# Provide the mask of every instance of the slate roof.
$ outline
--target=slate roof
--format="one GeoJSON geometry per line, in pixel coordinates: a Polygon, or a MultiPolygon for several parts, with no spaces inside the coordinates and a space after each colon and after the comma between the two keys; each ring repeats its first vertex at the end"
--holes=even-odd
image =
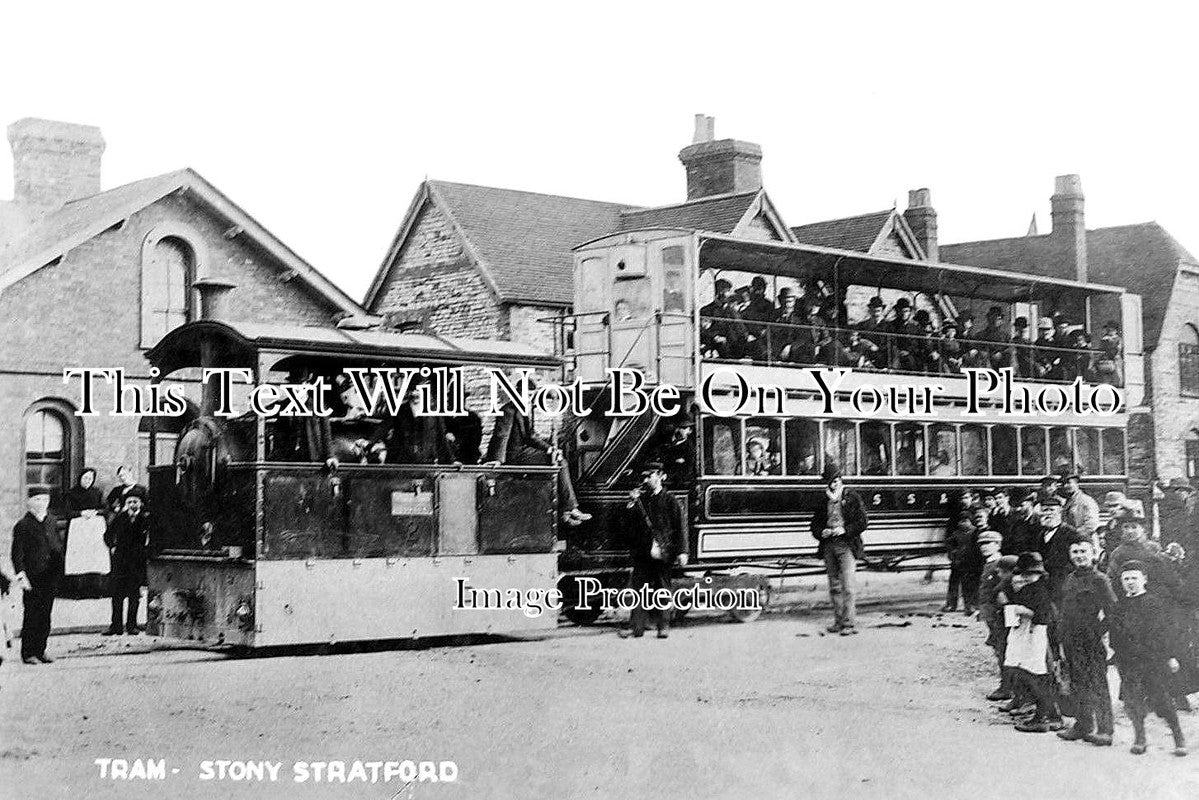
{"type": "Polygon", "coordinates": [[[636,208],[629,205],[440,181],[427,181],[431,193],[441,199],[443,208],[459,226],[479,260],[494,282],[503,302],[519,301],[564,306],[573,303],[573,247],[615,231],[619,223],[621,211],[636,208]]]}
{"type": "Polygon", "coordinates": [[[615,232],[652,228],[680,228],[700,230],[724,234],[731,234],[760,194],[761,189],[746,192],[703,198],[669,206],[623,211],[620,215],[619,226],[615,232]]]}
{"type": "Polygon", "coordinates": [[[866,253],[875,242],[894,212],[893,208],[882,211],[844,218],[816,222],[790,228],[798,243],[849,250],[866,253]]]}
{"type": "MultiPolygon", "coordinates": [[[[1144,325],[1144,341],[1146,349],[1155,348],[1172,291],[1180,261],[1199,267],[1199,262],[1156,221],[1097,229],[1087,231],[1088,281],[1122,287],[1141,296],[1144,325]]],[[[940,259],[946,262],[1073,279],[1073,269],[1067,260],[1061,241],[1049,234],[940,245],[940,259]]]]}
{"type": "Polygon", "coordinates": [[[183,169],[136,181],[90,196],[71,201],[37,219],[17,238],[0,250],[0,291],[151,204],[177,190],[187,189],[243,228],[246,235],[250,236],[334,307],[351,314],[361,314],[364,310],[350,297],[276,238],[192,169],[183,169]]]}

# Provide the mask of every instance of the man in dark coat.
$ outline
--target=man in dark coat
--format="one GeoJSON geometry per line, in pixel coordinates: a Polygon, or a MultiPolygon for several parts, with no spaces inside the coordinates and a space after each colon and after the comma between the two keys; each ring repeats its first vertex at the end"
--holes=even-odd
{"type": "Polygon", "coordinates": [[[831,633],[846,635],[856,634],[855,582],[857,561],[863,554],[862,536],[868,525],[868,517],[865,505],[858,495],[844,486],[840,470],[834,465],[830,464],[825,467],[822,476],[826,484],[826,490],[816,508],[811,525],[811,533],[818,542],[817,554],[825,563],[835,621],[826,629],[831,633]]]}
{"type": "Polygon", "coordinates": [[[884,320],[887,308],[885,303],[880,296],[873,296],[867,305],[869,317],[856,325],[854,329],[859,333],[862,342],[868,343],[869,347],[864,347],[866,366],[875,369],[885,369],[890,365],[889,346],[889,338],[886,324],[884,320]]]}
{"type": "Polygon", "coordinates": [[[14,525],[11,558],[15,572],[14,581],[23,591],[23,617],[21,639],[21,657],[25,664],[51,663],[53,659],[47,656],[45,651],[50,628],[55,590],[64,572],[64,542],[57,529],[57,520],[48,511],[50,497],[48,491],[42,488],[30,489],[27,505],[27,513],[14,525]]]}
{"type": "Polygon", "coordinates": [[[1036,492],[1027,492],[1020,500],[1018,506],[1009,522],[1009,528],[1000,551],[1005,555],[1018,555],[1023,552],[1039,551],[1041,540],[1041,526],[1038,509],[1039,500],[1036,492]]]}
{"type": "MultiPolygon", "coordinates": [[[[674,563],[684,567],[687,563],[688,541],[687,523],[680,502],[664,489],[665,472],[662,463],[652,461],[643,469],[643,485],[632,491],[628,505],[630,554],[633,566],[629,587],[637,592],[671,588],[670,573],[674,563]]],[[[622,636],[640,637],[644,634],[647,616],[655,616],[658,638],[667,638],[671,611],[663,608],[648,609],[642,601],[631,611],[631,632],[620,631],[622,636]]]]}
{"type": "Polygon", "coordinates": [[[451,460],[465,464],[478,464],[480,459],[483,431],[482,420],[477,412],[467,409],[465,416],[445,416],[445,439],[447,443],[451,460]]]}
{"type": "Polygon", "coordinates": [[[1069,553],[1070,544],[1078,537],[1078,532],[1073,528],[1062,521],[1062,501],[1055,496],[1041,502],[1040,520],[1042,529],[1039,550],[1043,558],[1045,568],[1048,573],[1048,583],[1051,599],[1055,606],[1060,607],[1063,586],[1066,578],[1073,568],[1069,553]]]}
{"type": "Polygon", "coordinates": [[[1134,743],[1130,751],[1138,756],[1147,750],[1145,719],[1149,710],[1153,710],[1167,722],[1173,735],[1175,755],[1184,756],[1187,751],[1177,712],[1170,697],[1170,675],[1181,667],[1171,653],[1170,617],[1164,599],[1146,591],[1147,569],[1143,562],[1131,559],[1120,566],[1120,578],[1123,591],[1113,616],[1110,641],[1121,678],[1121,695],[1134,728],[1134,743]]]}
{"type": "Polygon", "coordinates": [[[887,330],[891,335],[891,367],[897,370],[910,372],[919,370],[920,366],[917,362],[916,352],[923,333],[912,319],[913,312],[910,300],[901,296],[894,305],[895,317],[887,330]]]}
{"type": "Polygon", "coordinates": [[[1073,698],[1076,704],[1075,723],[1070,729],[1058,732],[1059,737],[1068,741],[1085,740],[1099,746],[1112,745],[1113,715],[1107,676],[1107,652],[1103,639],[1114,611],[1116,598],[1107,576],[1096,569],[1096,551],[1091,539],[1084,537],[1071,542],[1069,553],[1074,569],[1064,582],[1061,612],[1061,643],[1073,698]]]}
{"type": "Polygon", "coordinates": [[[148,528],[148,516],[144,510],[145,492],[136,487],[125,495],[122,512],[111,521],[104,535],[105,543],[109,549],[111,562],[110,579],[110,592],[112,612],[110,626],[102,635],[119,635],[122,630],[122,608],[127,602],[127,613],[125,617],[124,632],[129,635],[137,635],[139,631],[137,620],[141,586],[145,584],[148,528]]]}

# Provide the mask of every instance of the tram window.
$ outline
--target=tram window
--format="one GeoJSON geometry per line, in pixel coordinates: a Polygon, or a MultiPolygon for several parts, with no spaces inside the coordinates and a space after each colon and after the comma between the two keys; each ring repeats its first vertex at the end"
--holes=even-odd
{"type": "Polygon", "coordinates": [[[896,475],[925,475],[925,450],[924,425],[917,423],[898,423],[896,427],[896,475]]]}
{"type": "Polygon", "coordinates": [[[772,419],[755,418],[746,421],[745,474],[753,476],[776,475],[781,474],[780,429],[780,421],[772,419]]]}
{"type": "Polygon", "coordinates": [[[709,417],[704,419],[705,474],[714,475],[737,475],[740,471],[741,437],[740,420],[709,417]]]}
{"type": "Polygon", "coordinates": [[[645,292],[648,291],[649,283],[645,276],[629,280],[616,282],[614,286],[613,321],[620,322],[635,319],[640,319],[646,317],[646,299],[645,292]]]}
{"type": "Polygon", "coordinates": [[[991,474],[1000,475],[1013,475],[1018,474],[1018,463],[1016,433],[1015,429],[1009,426],[994,425],[991,429],[991,474]]]}
{"type": "Polygon", "coordinates": [[[669,313],[684,313],[686,309],[686,298],[684,272],[684,249],[680,246],[671,246],[662,249],[662,258],[664,269],[663,300],[662,311],[669,313]]]}
{"type": "Polygon", "coordinates": [[[1092,428],[1079,428],[1074,431],[1075,440],[1074,453],[1074,463],[1085,474],[1100,474],[1102,470],[1099,455],[1099,430],[1092,428]]]}
{"type": "Polygon", "coordinates": [[[979,425],[964,425],[961,430],[962,475],[987,475],[989,462],[986,428],[979,425]]]}
{"type": "Polygon", "coordinates": [[[1020,429],[1021,455],[1021,475],[1044,475],[1047,470],[1045,435],[1044,429],[1040,427],[1027,426],[1020,429]]]}
{"type": "Polygon", "coordinates": [[[1074,471],[1073,453],[1070,444],[1070,429],[1061,427],[1050,427],[1049,434],[1050,462],[1052,466],[1051,472],[1058,475],[1070,473],[1074,471]]]}
{"type": "Polygon", "coordinates": [[[786,421],[786,470],[788,475],[813,475],[818,474],[819,431],[817,422],[812,420],[793,419],[786,421]]]}
{"type": "Polygon", "coordinates": [[[824,423],[824,457],[826,465],[832,464],[837,466],[844,475],[857,475],[857,438],[856,427],[855,423],[836,420],[831,420],[824,423]]]}
{"type": "Polygon", "coordinates": [[[1125,473],[1125,460],[1124,455],[1125,439],[1123,430],[1115,428],[1103,429],[1101,437],[1102,451],[1103,473],[1111,475],[1120,475],[1125,473]]]}
{"type": "Polygon", "coordinates": [[[890,424],[882,422],[865,422],[860,425],[861,445],[860,449],[863,475],[891,475],[891,439],[890,424]]]}
{"type": "Polygon", "coordinates": [[[929,474],[933,476],[954,476],[960,474],[957,444],[957,431],[954,425],[938,424],[930,427],[930,442],[931,468],[929,474]]]}

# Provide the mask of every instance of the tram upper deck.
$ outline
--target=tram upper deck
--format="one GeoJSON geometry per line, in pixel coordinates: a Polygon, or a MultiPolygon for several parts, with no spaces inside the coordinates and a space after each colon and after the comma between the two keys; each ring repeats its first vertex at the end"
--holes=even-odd
{"type": "Polygon", "coordinates": [[[808,245],[738,239],[691,230],[655,229],[616,234],[576,248],[574,314],[565,321],[573,338],[576,374],[585,384],[606,381],[609,367],[639,368],[649,380],[694,389],[709,375],[733,364],[749,382],[780,386],[802,395],[818,390],[809,371],[789,367],[847,367],[853,370],[843,389],[865,382],[880,386],[914,384],[913,376],[935,376],[949,398],[966,395],[968,368],[1010,369],[1014,385],[1082,383],[1120,387],[1126,408],[1141,403],[1144,383],[1139,296],[1116,287],[988,269],[867,254],[808,245]]]}

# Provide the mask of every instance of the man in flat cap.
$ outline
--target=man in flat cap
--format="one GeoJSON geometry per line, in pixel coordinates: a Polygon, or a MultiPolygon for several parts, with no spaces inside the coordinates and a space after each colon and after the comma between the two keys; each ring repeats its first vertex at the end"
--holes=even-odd
{"type": "Polygon", "coordinates": [[[1096,569],[1096,550],[1091,538],[1080,537],[1071,543],[1069,551],[1074,568],[1063,585],[1061,612],[1061,644],[1073,699],[1076,704],[1075,723],[1070,729],[1059,732],[1057,736],[1068,741],[1084,740],[1102,746],[1112,744],[1113,724],[1112,706],[1107,679],[1107,652],[1103,639],[1114,611],[1116,597],[1107,576],[1096,569]]]}
{"type": "Polygon", "coordinates": [[[32,665],[50,663],[54,660],[45,653],[50,627],[55,590],[64,573],[64,542],[58,531],[56,518],[48,511],[50,499],[49,490],[35,486],[28,491],[26,514],[13,527],[11,559],[15,573],[14,584],[23,590],[23,615],[21,639],[21,656],[24,663],[32,665]]]}
{"type": "Polygon", "coordinates": [[[825,563],[834,615],[834,622],[826,628],[831,633],[850,635],[857,633],[855,596],[856,566],[864,551],[861,537],[869,523],[865,504],[857,494],[845,488],[840,470],[836,465],[830,463],[825,466],[822,477],[826,485],[825,493],[815,510],[811,526],[812,536],[818,540],[817,554],[825,563]]]}
{"type": "MultiPolygon", "coordinates": [[[[642,471],[643,485],[631,492],[627,507],[630,517],[630,554],[633,568],[628,587],[640,593],[645,586],[652,590],[671,588],[671,570],[674,565],[685,566],[687,562],[688,544],[687,523],[680,502],[664,489],[665,472],[661,462],[649,462],[642,471]]],[[[631,613],[631,632],[621,631],[620,636],[643,637],[648,616],[655,616],[658,638],[668,638],[671,610],[657,608],[649,609],[641,602],[631,613]]]]}
{"type": "Polygon", "coordinates": [[[140,487],[136,487],[125,494],[121,513],[114,517],[104,534],[105,544],[109,547],[111,566],[109,579],[112,611],[110,626],[102,635],[119,635],[122,631],[122,608],[127,605],[127,612],[124,618],[124,632],[129,635],[136,635],[140,632],[137,621],[141,587],[145,584],[148,535],[148,516],[144,507],[147,493],[140,487]]]}
{"type": "Polygon", "coordinates": [[[1017,559],[1013,556],[1001,556],[999,551],[1003,536],[992,530],[984,530],[977,535],[977,545],[983,560],[983,565],[977,597],[980,621],[989,629],[986,644],[994,650],[998,659],[1000,684],[998,688],[987,696],[988,700],[994,701],[1011,700],[1013,695],[1003,669],[1003,649],[1006,631],[1003,626],[998,596],[1005,580],[1009,579],[1017,559]]]}

